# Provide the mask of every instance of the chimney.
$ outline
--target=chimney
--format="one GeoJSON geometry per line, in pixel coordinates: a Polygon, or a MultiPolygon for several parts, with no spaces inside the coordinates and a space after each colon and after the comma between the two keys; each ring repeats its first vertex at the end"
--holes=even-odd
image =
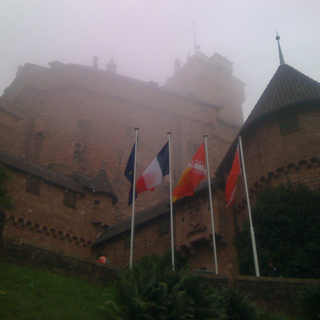
{"type": "Polygon", "coordinates": [[[97,57],[93,57],[93,68],[98,69],[98,62],[99,58],[97,57]]]}
{"type": "Polygon", "coordinates": [[[174,62],[174,74],[176,74],[180,71],[181,67],[181,61],[177,58],[174,62]]]}

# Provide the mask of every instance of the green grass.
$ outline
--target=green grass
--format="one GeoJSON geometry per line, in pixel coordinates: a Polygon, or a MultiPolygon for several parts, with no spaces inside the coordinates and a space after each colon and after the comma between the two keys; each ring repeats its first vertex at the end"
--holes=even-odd
{"type": "Polygon", "coordinates": [[[93,320],[107,319],[107,315],[100,307],[103,305],[105,288],[89,284],[82,280],[55,274],[48,271],[41,270],[5,263],[0,261],[0,320],[25,320],[30,319],[35,320],[69,320],[78,319],[93,320]]]}

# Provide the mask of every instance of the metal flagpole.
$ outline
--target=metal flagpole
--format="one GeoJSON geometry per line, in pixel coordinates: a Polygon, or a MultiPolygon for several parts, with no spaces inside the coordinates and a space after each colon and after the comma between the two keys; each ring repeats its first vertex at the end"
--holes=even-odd
{"type": "Polygon", "coordinates": [[[169,177],[170,197],[170,214],[171,234],[171,241],[172,261],[172,270],[175,270],[175,264],[174,247],[175,249],[174,240],[174,230],[173,211],[172,192],[172,177],[171,158],[171,132],[168,132],[169,150],[169,177]]]}
{"type": "Polygon", "coordinates": [[[241,158],[242,168],[244,180],[246,195],[248,206],[248,211],[250,224],[250,228],[252,243],[253,252],[255,268],[256,276],[260,278],[260,273],[259,268],[258,259],[256,247],[255,237],[253,225],[252,221],[251,208],[249,196],[248,191],[246,175],[244,159],[243,152],[242,143],[242,139],[240,135],[239,138],[239,142],[241,158]]]}
{"type": "Polygon", "coordinates": [[[138,134],[139,128],[135,128],[135,142],[134,161],[133,180],[133,193],[132,198],[133,196],[132,203],[132,214],[131,233],[130,253],[130,269],[132,269],[133,261],[133,256],[134,236],[135,216],[135,208],[136,184],[136,178],[137,156],[138,138],[138,134]]]}
{"type": "Polygon", "coordinates": [[[213,212],[212,199],[211,186],[210,177],[209,160],[208,156],[207,137],[207,135],[204,135],[205,143],[206,161],[207,173],[208,187],[209,197],[210,209],[212,228],[213,248],[214,253],[215,267],[215,271],[217,275],[218,273],[217,253],[216,251],[216,241],[215,236],[214,219],[213,212]]]}

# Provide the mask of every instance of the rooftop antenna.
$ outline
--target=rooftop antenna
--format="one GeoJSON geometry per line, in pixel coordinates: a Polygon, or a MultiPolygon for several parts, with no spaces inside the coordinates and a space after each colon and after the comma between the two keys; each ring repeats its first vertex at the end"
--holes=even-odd
{"type": "Polygon", "coordinates": [[[280,36],[279,36],[277,31],[276,30],[277,35],[275,39],[277,40],[278,44],[279,57],[280,61],[280,65],[286,64],[285,63],[282,52],[279,40],[280,40],[280,36]]]}
{"type": "Polygon", "coordinates": [[[193,20],[193,26],[194,38],[194,42],[195,54],[197,50],[198,51],[201,47],[202,46],[197,45],[196,42],[195,26],[195,23],[193,20]]]}

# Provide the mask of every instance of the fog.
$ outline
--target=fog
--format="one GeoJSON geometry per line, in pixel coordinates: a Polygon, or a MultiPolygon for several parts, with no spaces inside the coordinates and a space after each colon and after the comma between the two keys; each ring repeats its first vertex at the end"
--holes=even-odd
{"type": "Polygon", "coordinates": [[[278,29],[285,62],[314,79],[320,81],[319,59],[320,55],[320,2],[316,0],[137,0],[6,0],[0,0],[0,73],[0,94],[13,81],[18,66],[28,62],[48,67],[47,62],[56,60],[66,63],[92,65],[93,56],[99,57],[99,67],[104,70],[113,53],[118,73],[127,76],[146,81],[156,81],[162,86],[168,77],[173,76],[173,62],[178,57],[184,65],[189,54],[194,54],[194,30],[197,45],[204,54],[211,56],[215,51],[226,57],[234,63],[234,75],[246,83],[246,101],[243,106],[246,118],[280,64],[275,36],[278,29]]]}

